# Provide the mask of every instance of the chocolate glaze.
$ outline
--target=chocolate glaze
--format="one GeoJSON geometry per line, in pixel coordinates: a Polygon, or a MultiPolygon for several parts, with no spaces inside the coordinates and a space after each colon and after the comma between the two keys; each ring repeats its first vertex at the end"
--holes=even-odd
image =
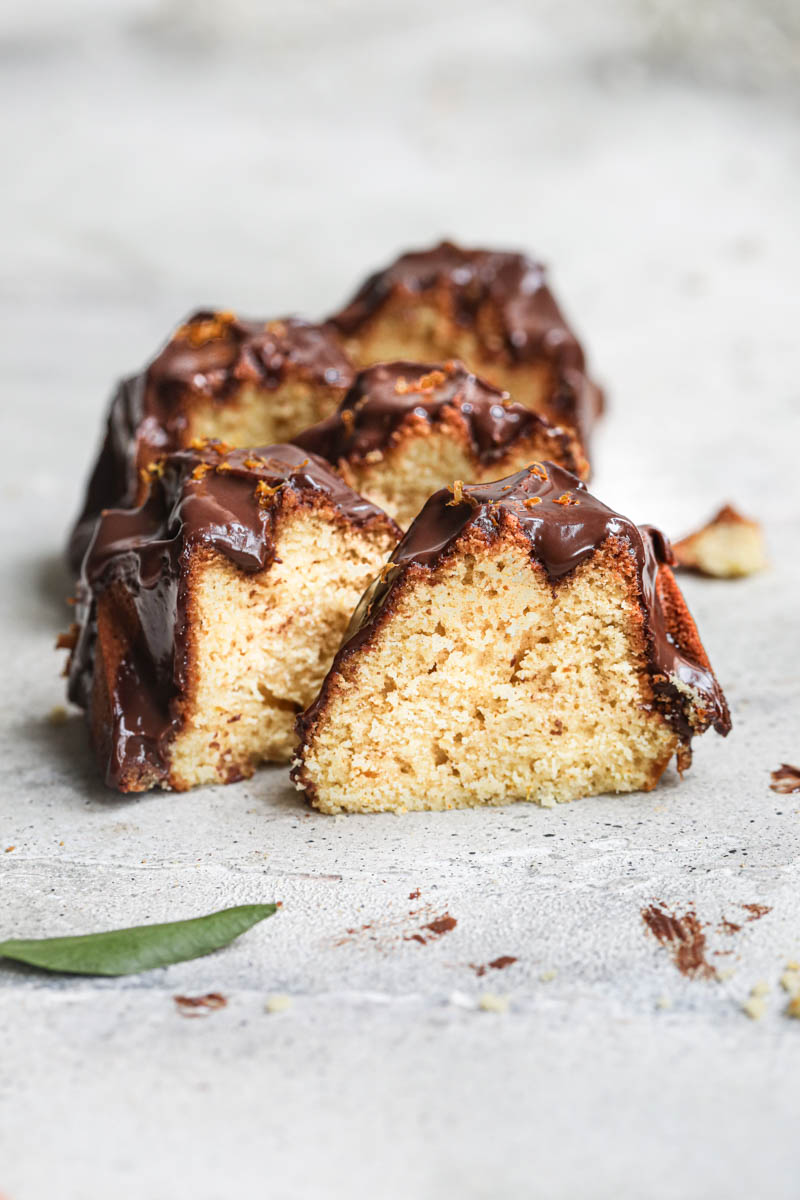
{"type": "Polygon", "coordinates": [[[77,573],[102,508],[128,507],[136,503],[139,492],[139,471],[157,458],[185,444],[187,427],[185,401],[190,396],[201,396],[222,404],[245,384],[267,390],[276,390],[290,371],[313,382],[343,389],[350,385],[354,371],[331,330],[293,317],[269,322],[240,319],[230,313],[201,310],[190,316],[143,372],[120,382],[111,401],[104,442],[89,482],[85,504],[69,542],[68,558],[77,573]]]}
{"type": "MultiPolygon", "coordinates": [[[[537,434],[550,439],[552,446],[569,455],[571,438],[565,431],[552,426],[541,416],[511,400],[508,394],[479,379],[461,363],[429,364],[396,362],[375,365],[360,372],[336,413],[294,438],[295,444],[320,456],[335,464],[341,461],[362,462],[370,455],[384,450],[392,444],[402,427],[413,414],[433,425],[449,414],[458,414],[465,424],[473,450],[480,464],[488,464],[500,458],[519,440],[537,434]]],[[[571,454],[572,466],[577,466],[577,457],[571,454]]]]}
{"type": "MultiPolygon", "coordinates": [[[[656,697],[684,743],[713,724],[717,731],[726,736],[731,726],[726,700],[700,646],[700,656],[678,641],[662,600],[659,571],[673,561],[666,537],[652,527],[640,527],[598,501],[574,475],[547,461],[492,483],[462,487],[460,502],[453,489],[441,489],[429,499],[359,603],[328,679],[343,659],[369,640],[382,608],[410,568],[432,570],[451,553],[462,534],[475,529],[490,543],[509,527],[521,529],[530,544],[531,557],[543,567],[553,586],[585,561],[610,537],[625,543],[636,564],[640,600],[646,624],[649,668],[656,697]],[[678,685],[692,689],[691,698],[678,685]]],[[[301,740],[324,709],[327,680],[315,702],[297,721],[301,740]]]]}
{"type": "Polygon", "coordinates": [[[166,778],[167,770],[165,751],[179,724],[178,702],[187,681],[187,569],[192,552],[204,548],[218,551],[247,573],[262,570],[274,560],[276,521],[281,512],[299,504],[333,510],[334,518],[361,526],[376,524],[399,532],[384,512],[350,489],[322,460],[290,444],[226,451],[219,443],[210,442],[202,449],[178,451],[164,459],[152,472],[149,493],[140,508],[104,511],[84,562],[78,588],[78,640],[70,662],[69,699],[91,710],[99,595],[116,584],[123,588],[134,632],[110,690],[111,727],[105,780],[114,787],[145,771],[149,778],[166,778]]]}
{"type": "Polygon", "coordinates": [[[490,306],[499,315],[504,349],[512,362],[526,362],[543,358],[581,370],[585,364],[581,346],[566,322],[547,284],[545,267],[522,253],[464,249],[447,240],[431,249],[405,253],[389,266],[369,276],[353,298],[331,321],[344,336],[355,336],[391,295],[398,290],[414,294],[441,288],[452,294],[454,319],[463,326],[475,329],[477,316],[484,306],[490,306]]]}

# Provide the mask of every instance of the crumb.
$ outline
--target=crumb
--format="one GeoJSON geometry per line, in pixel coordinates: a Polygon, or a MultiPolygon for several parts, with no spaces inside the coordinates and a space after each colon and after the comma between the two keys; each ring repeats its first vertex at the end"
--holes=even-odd
{"type": "Polygon", "coordinates": [[[555,799],[551,796],[543,796],[539,802],[540,807],[551,809],[556,807],[556,803],[555,799]]]}
{"type": "Polygon", "coordinates": [[[268,996],[265,1005],[265,1012],[275,1014],[287,1011],[291,1007],[292,1001],[289,995],[281,993],[278,993],[268,996]]]}
{"type": "Polygon", "coordinates": [[[479,999],[479,1007],[482,1011],[503,1014],[509,1011],[509,997],[488,992],[482,994],[479,999]]]}
{"type": "Polygon", "coordinates": [[[211,1012],[227,1006],[227,998],[220,993],[213,992],[204,995],[192,997],[177,994],[173,998],[178,1011],[182,1015],[188,1017],[195,1017],[206,1016],[211,1012]]]}
{"type": "Polygon", "coordinates": [[[800,792],[800,768],[784,762],[779,768],[771,772],[771,780],[770,789],[781,794],[788,794],[800,792]]]}
{"type": "Polygon", "coordinates": [[[540,982],[546,983],[555,980],[557,976],[557,971],[553,969],[549,969],[540,973],[539,978],[540,982]]]}
{"type": "Polygon", "coordinates": [[[672,1001],[667,995],[661,995],[655,1000],[656,1008],[660,1010],[666,1010],[672,1007],[672,1001]]]}
{"type": "Polygon", "coordinates": [[[743,1003],[742,1008],[745,1013],[753,1020],[760,1020],[765,1014],[767,1007],[767,1002],[766,997],[770,990],[769,984],[764,980],[760,980],[751,988],[749,998],[743,1003]]]}
{"type": "Polygon", "coordinates": [[[49,722],[54,725],[61,725],[67,722],[68,718],[68,713],[66,707],[62,705],[55,705],[50,711],[48,715],[49,722]]]}
{"type": "Polygon", "coordinates": [[[731,968],[718,972],[718,979],[723,982],[729,980],[733,977],[735,973],[735,969],[731,968]]]}
{"type": "Polygon", "coordinates": [[[765,1014],[767,1006],[765,998],[760,996],[752,996],[742,1004],[742,1011],[753,1020],[760,1020],[765,1014]]]}
{"type": "Polygon", "coordinates": [[[792,996],[800,995],[800,970],[796,965],[788,964],[780,977],[779,983],[782,988],[792,996]]]}
{"type": "Polygon", "coordinates": [[[15,850],[16,849],[16,845],[10,845],[5,848],[5,853],[9,853],[15,850]]]}
{"type": "Polygon", "coordinates": [[[785,1011],[785,1015],[792,1018],[800,1019],[800,993],[792,996],[788,1003],[785,1011]]]}
{"type": "Polygon", "coordinates": [[[727,504],[702,528],[676,542],[672,547],[678,566],[718,578],[733,578],[747,576],[764,568],[767,564],[762,531],[759,523],[743,516],[727,504]]]}

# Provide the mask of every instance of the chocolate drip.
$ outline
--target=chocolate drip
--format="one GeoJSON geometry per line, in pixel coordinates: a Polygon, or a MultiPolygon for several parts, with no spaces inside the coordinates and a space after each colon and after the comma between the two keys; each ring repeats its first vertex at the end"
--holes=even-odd
{"type": "Polygon", "coordinates": [[[438,289],[445,290],[452,296],[453,316],[458,323],[483,337],[476,323],[480,311],[487,305],[498,315],[501,343],[511,361],[523,363],[543,358],[564,366],[584,370],[584,355],[579,343],[567,324],[547,284],[545,267],[521,253],[463,249],[447,240],[430,250],[405,253],[388,267],[370,276],[345,308],[330,319],[344,336],[357,336],[362,327],[396,290],[417,294],[438,289]]]}
{"type": "Polygon", "coordinates": [[[145,770],[154,778],[166,777],[165,750],[179,723],[178,703],[187,674],[187,569],[192,551],[204,548],[217,551],[247,573],[264,569],[273,561],[275,523],[281,511],[300,504],[332,510],[334,518],[354,525],[397,529],[384,512],[350,489],[322,460],[289,444],[227,451],[218,443],[210,442],[200,449],[174,452],[151,471],[151,485],[145,502],[137,509],[106,511],[98,523],[96,535],[85,559],[78,588],[79,638],[70,662],[69,697],[90,711],[97,635],[97,599],[102,593],[118,584],[124,592],[124,626],[133,632],[110,689],[111,723],[106,781],[116,787],[127,775],[145,770]]]}
{"type": "MultiPolygon", "coordinates": [[[[369,639],[379,613],[409,568],[433,569],[452,552],[458,539],[470,528],[480,532],[489,543],[497,539],[509,522],[523,531],[530,544],[531,557],[542,566],[553,586],[588,559],[611,537],[626,543],[635,561],[639,583],[639,596],[646,622],[649,664],[654,690],[684,743],[712,724],[720,734],[727,735],[731,726],[726,700],[695,636],[695,647],[680,637],[664,606],[660,570],[673,562],[670,547],[664,535],[651,527],[640,527],[598,501],[575,476],[551,462],[544,462],[493,483],[442,489],[431,496],[396,548],[382,572],[368,588],[357,607],[334,666],[369,639]],[[680,688],[692,689],[693,697],[680,688]]],[[[319,697],[299,720],[300,734],[316,720],[325,703],[325,683],[319,697]]]]}
{"type": "Polygon", "coordinates": [[[360,462],[391,445],[401,427],[413,414],[433,425],[449,414],[458,415],[465,423],[473,450],[479,462],[488,464],[503,456],[518,440],[538,434],[569,451],[571,437],[565,431],[552,426],[541,416],[511,400],[508,394],[479,379],[460,363],[430,364],[396,362],[376,365],[360,372],[337,412],[293,439],[295,444],[336,464],[341,460],[360,462]]]}
{"type": "Polygon", "coordinates": [[[231,313],[202,310],[191,315],[143,372],[121,382],[112,400],[104,442],[89,483],[85,505],[71,536],[68,551],[69,562],[77,573],[102,509],[129,506],[137,502],[140,470],[159,457],[185,445],[187,424],[184,402],[188,395],[205,397],[221,404],[244,385],[274,391],[290,371],[317,384],[345,388],[352,382],[353,369],[331,330],[294,317],[268,322],[240,319],[231,313]]]}

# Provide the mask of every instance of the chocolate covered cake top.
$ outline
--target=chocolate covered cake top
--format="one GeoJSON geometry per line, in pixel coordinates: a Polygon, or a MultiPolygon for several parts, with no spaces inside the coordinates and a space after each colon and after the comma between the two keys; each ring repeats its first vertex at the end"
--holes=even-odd
{"type": "Polygon", "coordinates": [[[106,510],[84,563],[78,590],[78,638],[70,661],[69,698],[87,709],[90,705],[97,627],[97,596],[116,584],[125,588],[135,629],[113,685],[111,708],[116,722],[106,780],[112,785],[137,761],[165,770],[162,750],[176,720],[175,701],[185,683],[187,666],[187,564],[192,551],[203,548],[220,552],[244,572],[257,572],[272,563],[275,552],[275,522],[280,513],[296,506],[323,507],[345,522],[361,526],[377,525],[400,532],[387,515],[348,487],[324,461],[291,445],[275,445],[252,449],[230,449],[212,440],[168,456],[152,468],[149,493],[141,508],[106,510]]]}
{"type": "MultiPolygon", "coordinates": [[[[393,552],[386,566],[364,595],[355,612],[339,655],[344,656],[368,640],[397,583],[413,568],[433,569],[453,551],[461,535],[473,529],[491,543],[511,526],[522,531],[530,546],[531,557],[542,566],[554,586],[598,550],[611,537],[624,542],[636,565],[640,601],[645,618],[650,671],[655,692],[683,741],[713,724],[723,736],[731,729],[726,701],[695,630],[686,630],[676,615],[660,570],[673,562],[667,538],[650,526],[640,527],[598,501],[574,475],[552,463],[544,461],[494,483],[478,485],[455,484],[432,495],[393,552]]],[[[301,727],[313,722],[324,703],[324,692],[301,719],[301,727]]]]}
{"type": "Polygon", "coordinates": [[[441,365],[404,362],[383,363],[361,371],[336,413],[295,437],[294,443],[335,463],[340,460],[361,461],[391,445],[400,428],[414,415],[433,425],[449,413],[459,415],[465,423],[473,450],[481,463],[489,463],[503,455],[515,442],[536,432],[566,447],[570,436],[524,406],[513,402],[508,394],[481,380],[460,363],[451,361],[441,365]]]}
{"type": "Polygon", "coordinates": [[[221,403],[245,385],[271,390],[278,387],[290,371],[312,382],[347,389],[355,372],[330,329],[294,317],[266,322],[238,318],[232,312],[201,310],[192,315],[174,333],[167,344],[141,373],[121,381],[112,400],[104,442],[88,487],[85,505],[72,536],[69,551],[70,562],[77,572],[101,509],[136,503],[140,468],[157,457],[179,448],[185,440],[186,418],[181,401],[189,393],[221,403]]]}
{"type": "Polygon", "coordinates": [[[460,325],[474,328],[479,311],[488,303],[499,317],[501,344],[513,361],[523,362],[543,358],[580,369],[584,368],[584,356],[579,343],[567,324],[547,284],[546,272],[543,266],[522,253],[464,249],[447,240],[432,249],[405,253],[388,267],[369,276],[348,305],[330,319],[344,336],[356,336],[361,328],[393,294],[399,291],[414,294],[435,289],[445,289],[451,294],[453,316],[460,325]]]}

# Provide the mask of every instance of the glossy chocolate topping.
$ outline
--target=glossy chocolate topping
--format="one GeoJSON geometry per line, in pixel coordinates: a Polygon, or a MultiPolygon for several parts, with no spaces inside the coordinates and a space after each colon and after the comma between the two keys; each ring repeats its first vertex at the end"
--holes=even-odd
{"type": "MultiPolygon", "coordinates": [[[[596,500],[576,477],[554,463],[543,462],[491,484],[468,486],[459,484],[437,492],[429,499],[393,553],[380,576],[369,587],[357,607],[336,661],[367,641],[380,612],[396,586],[410,568],[433,569],[453,551],[460,536],[469,530],[477,530],[491,543],[510,525],[522,531],[529,542],[531,556],[543,567],[553,585],[588,559],[609,537],[625,542],[635,561],[639,585],[639,597],[646,623],[650,671],[656,695],[684,743],[712,724],[723,736],[730,730],[730,719],[724,695],[700,648],[701,658],[680,641],[663,603],[659,570],[673,562],[670,547],[663,535],[651,527],[640,527],[596,500]]],[[[324,703],[324,686],[319,698],[300,720],[301,731],[315,720],[324,703]]]]}
{"type": "Polygon", "coordinates": [[[353,381],[353,369],[331,330],[293,317],[267,322],[236,318],[232,313],[201,310],[187,320],[142,373],[120,382],[112,400],[104,442],[88,486],[85,505],[70,540],[69,560],[76,572],[93,533],[97,517],[103,508],[131,506],[137,502],[140,469],[162,455],[180,448],[186,442],[187,419],[184,402],[191,396],[205,398],[221,404],[246,384],[269,391],[277,388],[290,372],[310,381],[344,389],[353,381]]]}
{"type": "Polygon", "coordinates": [[[436,290],[446,291],[451,297],[453,317],[461,326],[472,328],[479,338],[483,337],[477,317],[488,306],[497,317],[491,328],[499,324],[501,344],[512,362],[525,362],[542,358],[581,370],[584,366],[584,356],[579,343],[567,324],[548,286],[545,267],[521,253],[463,249],[447,240],[429,250],[406,253],[389,266],[368,278],[348,305],[330,319],[344,336],[357,336],[359,331],[392,295],[399,291],[415,295],[436,290]]]}
{"type": "Polygon", "coordinates": [[[520,439],[537,434],[552,441],[554,456],[557,448],[569,452],[570,438],[566,432],[550,425],[544,418],[510,399],[508,394],[479,379],[458,362],[449,362],[443,365],[396,362],[380,364],[361,371],[336,413],[295,437],[295,444],[325,458],[334,464],[340,461],[359,462],[391,445],[402,426],[415,416],[433,425],[448,415],[459,416],[466,427],[473,451],[480,462],[487,464],[499,458],[520,439]]]}
{"type": "Polygon", "coordinates": [[[323,461],[289,444],[227,451],[220,443],[207,442],[201,448],[175,452],[153,468],[148,496],[140,508],[105,510],[84,563],[78,589],[79,638],[70,663],[69,698],[88,710],[91,706],[99,594],[118,584],[125,592],[125,627],[133,632],[111,688],[112,726],[106,780],[112,787],[130,773],[144,768],[161,779],[166,774],[165,749],[177,725],[177,703],[187,678],[187,570],[192,552],[204,548],[220,552],[244,572],[257,572],[271,564],[275,551],[275,523],[281,513],[299,505],[324,508],[336,519],[363,527],[375,523],[397,529],[384,512],[350,489],[323,461]]]}

